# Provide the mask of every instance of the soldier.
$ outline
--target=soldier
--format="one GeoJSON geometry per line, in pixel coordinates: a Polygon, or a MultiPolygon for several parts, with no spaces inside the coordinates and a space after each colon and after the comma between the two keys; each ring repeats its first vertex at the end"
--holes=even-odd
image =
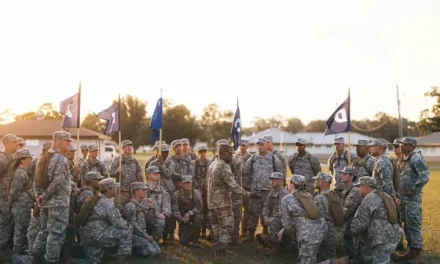
{"type": "Polygon", "coordinates": [[[297,152],[292,155],[288,160],[288,164],[291,172],[293,174],[303,175],[307,181],[307,191],[314,196],[315,195],[314,182],[313,177],[317,175],[321,171],[321,167],[319,159],[317,157],[306,151],[307,143],[305,139],[298,138],[295,143],[297,147],[297,152]]]}
{"type": "Polygon", "coordinates": [[[104,163],[102,161],[98,160],[98,154],[99,150],[97,145],[95,144],[91,144],[89,145],[88,146],[88,158],[86,159],[82,162],[81,173],[81,181],[84,182],[85,175],[89,172],[94,171],[99,172],[103,177],[107,177],[108,175],[107,170],[104,163]]]}
{"type": "Polygon", "coordinates": [[[133,143],[129,140],[123,140],[121,143],[123,154],[114,158],[111,164],[109,172],[110,176],[116,178],[116,181],[121,183],[120,196],[116,197],[117,205],[122,209],[125,205],[125,204],[131,200],[131,183],[137,181],[143,181],[142,172],[140,165],[137,159],[132,156],[133,148],[133,143]],[[121,167],[119,167],[119,159],[121,159],[121,167]]]}
{"type": "Polygon", "coordinates": [[[398,204],[396,194],[393,183],[393,178],[394,174],[392,162],[391,158],[386,154],[387,144],[384,140],[378,139],[373,139],[371,143],[368,145],[372,147],[372,155],[376,158],[376,162],[373,171],[373,175],[372,175],[375,180],[375,187],[380,191],[384,191],[388,193],[398,204]]]}
{"type": "MultiPolygon", "coordinates": [[[[48,142],[44,142],[42,147],[42,153],[41,151],[40,156],[46,154],[48,150],[52,147],[52,142],[50,141],[46,141],[48,142]]],[[[39,157],[38,157],[33,160],[32,165],[29,169],[32,175],[32,177],[34,177],[36,165],[39,157]]]]}
{"type": "MultiPolygon", "coordinates": [[[[156,141],[154,146],[153,150],[156,151],[156,154],[148,158],[145,163],[144,168],[144,169],[146,173],[146,169],[150,166],[151,162],[157,159],[159,155],[158,154],[157,152],[159,148],[158,147],[166,144],[166,142],[164,141],[156,141]]],[[[163,151],[161,148],[161,152],[163,151]]],[[[164,161],[166,159],[165,157],[164,161]]]]}
{"type": "MultiPolygon", "coordinates": [[[[147,172],[148,180],[147,185],[149,189],[147,196],[149,199],[150,197],[153,203],[147,206],[154,206],[155,210],[155,218],[153,222],[153,226],[151,228],[151,233],[154,239],[157,241],[163,236],[165,241],[167,239],[169,234],[169,239],[174,239],[175,220],[172,216],[171,211],[171,199],[168,192],[161,186],[159,184],[161,172],[158,167],[151,165],[147,168],[147,172]]],[[[144,199],[143,203],[146,203],[148,200],[144,199]]]]}
{"type": "Polygon", "coordinates": [[[306,184],[307,180],[304,176],[293,174],[290,180],[289,190],[290,194],[286,195],[281,201],[280,208],[282,225],[283,227],[278,234],[278,237],[280,241],[284,235],[296,235],[297,243],[299,246],[299,260],[301,264],[316,263],[319,248],[327,234],[328,230],[327,224],[322,216],[319,216],[318,208],[314,207],[316,215],[313,217],[309,214],[306,208],[302,205],[302,201],[298,200],[295,195],[296,192],[302,192],[302,195],[307,195],[309,200],[313,201],[313,197],[306,190],[306,184]]]}
{"type": "Polygon", "coordinates": [[[78,193],[75,198],[74,207],[74,211],[78,214],[82,205],[86,200],[86,199],[99,191],[99,181],[105,178],[100,172],[94,171],[89,171],[84,177],[84,184],[81,189],[78,193]]]}
{"type": "Polygon", "coordinates": [[[396,156],[395,160],[398,166],[399,170],[400,171],[401,171],[403,164],[404,154],[403,156],[401,145],[400,147],[399,141],[402,139],[395,139],[392,145],[393,145],[394,149],[394,153],[396,156]]]}
{"type": "Polygon", "coordinates": [[[125,205],[123,212],[124,217],[133,228],[132,243],[132,249],[133,255],[137,256],[138,255],[143,257],[158,256],[162,253],[154,238],[150,236],[147,232],[147,222],[151,222],[149,211],[141,202],[146,196],[149,187],[142,182],[133,182],[131,185],[133,195],[132,200],[125,205]]]}
{"type": "MultiPolygon", "coordinates": [[[[252,196],[250,200],[248,222],[247,224],[248,234],[245,240],[246,242],[250,242],[254,241],[254,236],[258,221],[258,220],[262,215],[263,206],[267,196],[272,188],[269,178],[273,172],[283,172],[283,167],[279,159],[273,154],[267,151],[266,147],[267,141],[263,138],[259,138],[257,142],[258,148],[258,154],[254,154],[246,163],[244,170],[246,174],[252,178],[251,190],[257,195],[252,196]]],[[[263,232],[266,234],[269,232],[265,231],[263,232]]]]}
{"type": "Polygon", "coordinates": [[[221,145],[219,148],[219,158],[214,161],[208,169],[207,182],[208,197],[207,198],[210,217],[212,224],[212,230],[214,234],[214,239],[216,243],[212,244],[217,256],[221,257],[225,256],[228,244],[232,242],[231,235],[234,228],[234,214],[232,208],[232,193],[236,193],[238,195],[249,195],[249,193],[243,189],[234,181],[232,172],[229,163],[232,161],[233,149],[226,145],[221,145]]]}
{"type": "Polygon", "coordinates": [[[77,157],[74,163],[75,166],[79,168],[82,168],[82,162],[86,159],[87,159],[88,154],[89,150],[88,149],[88,145],[86,144],[82,144],[81,146],[80,144],[81,153],[82,157],[77,157]]]}
{"type": "Polygon", "coordinates": [[[203,203],[201,193],[199,190],[192,188],[192,175],[185,175],[182,177],[183,183],[183,188],[174,193],[172,201],[172,211],[174,216],[179,224],[179,232],[180,244],[185,246],[200,247],[199,236],[200,238],[200,230],[202,221],[203,203]]]}
{"type": "Polygon", "coordinates": [[[262,137],[267,140],[266,146],[267,150],[277,156],[281,162],[283,167],[283,171],[282,172],[285,177],[287,177],[287,165],[286,160],[282,153],[281,153],[276,149],[274,149],[273,141],[273,137],[269,135],[266,135],[262,137]]]}
{"type": "MultiPolygon", "coordinates": [[[[195,173],[194,180],[199,182],[200,190],[202,194],[203,206],[203,213],[202,232],[201,237],[206,239],[206,229],[211,229],[208,213],[207,200],[207,191],[206,180],[208,167],[207,150],[207,145],[200,145],[198,149],[199,158],[194,161],[195,173]]],[[[211,230],[209,237],[212,240],[212,232],[211,230]]]]}
{"type": "Polygon", "coordinates": [[[344,239],[345,248],[347,252],[350,259],[356,261],[358,254],[358,244],[351,234],[350,229],[351,223],[358,208],[362,201],[362,198],[359,191],[359,187],[352,185],[357,179],[357,170],[350,167],[346,167],[342,170],[340,170],[342,182],[345,184],[345,188],[342,194],[342,199],[344,215],[345,226],[344,239]]]}
{"type": "Polygon", "coordinates": [[[401,140],[399,140],[402,152],[405,156],[403,160],[403,164],[401,176],[401,185],[400,194],[401,200],[401,216],[404,226],[405,235],[410,249],[408,253],[404,255],[401,259],[405,260],[409,263],[422,263],[421,254],[423,247],[422,222],[423,217],[422,212],[422,199],[423,187],[428,183],[430,175],[427,165],[420,153],[414,151],[417,144],[417,139],[410,137],[405,137],[401,140]]]}
{"type": "MultiPolygon", "coordinates": [[[[162,144],[161,147],[161,155],[150,163],[150,166],[155,166],[159,168],[160,174],[160,185],[167,191],[170,196],[171,197],[174,192],[175,188],[173,181],[173,175],[175,170],[175,166],[174,162],[170,159],[168,159],[169,152],[170,148],[168,144],[162,144]]],[[[148,175],[148,173],[145,174],[148,175]]],[[[147,180],[149,180],[148,177],[147,180]]]]}
{"type": "Polygon", "coordinates": [[[23,149],[26,145],[26,143],[24,139],[22,138],[18,138],[18,148],[17,150],[23,149]]]}
{"type": "Polygon", "coordinates": [[[345,150],[345,142],[343,137],[335,137],[334,140],[335,151],[329,158],[328,163],[328,167],[329,171],[333,174],[335,184],[333,189],[341,196],[343,191],[345,187],[340,178],[340,174],[339,170],[343,169],[345,167],[349,166],[351,160],[355,160],[357,156],[355,154],[351,153],[349,158],[349,154],[347,150],[345,150]]]}
{"type": "MultiPolygon", "coordinates": [[[[397,199],[401,199],[399,192],[400,191],[401,179],[401,174],[403,167],[403,162],[404,156],[401,149],[399,142],[400,139],[395,139],[393,143],[394,153],[397,156],[394,158],[392,158],[392,161],[394,169],[394,188],[396,192],[397,199]]],[[[403,241],[403,235],[401,240],[397,246],[396,250],[402,251],[405,249],[403,241]]],[[[400,210],[401,212],[401,205],[397,206],[399,213],[399,217],[398,221],[400,226],[403,227],[400,210]]]]}
{"type": "Polygon", "coordinates": [[[63,154],[67,157],[69,164],[69,169],[71,176],[71,180],[77,183],[80,183],[81,181],[80,168],[74,165],[76,164],[74,163],[76,151],[77,149],[72,145],[71,145],[68,152],[64,153],[63,154]]]}
{"type": "MultiPolygon", "coordinates": [[[[281,201],[285,196],[289,194],[288,190],[283,187],[283,185],[285,182],[285,176],[280,172],[273,172],[269,178],[272,183],[272,189],[269,193],[265,201],[262,214],[264,222],[264,226],[269,228],[269,236],[270,242],[272,249],[272,254],[278,254],[282,252],[283,246],[285,246],[287,242],[286,239],[289,240],[286,236],[283,237],[282,244],[278,239],[278,234],[282,227],[281,219],[280,206],[281,201]]],[[[263,245],[267,244],[263,235],[264,234],[257,234],[257,238],[263,245]]]]}
{"type": "Polygon", "coordinates": [[[359,207],[351,224],[350,230],[354,237],[360,237],[361,261],[365,263],[390,263],[390,258],[396,247],[402,235],[402,231],[398,224],[391,224],[389,220],[387,209],[384,202],[378,193],[374,178],[368,176],[360,177],[356,186],[359,186],[359,191],[363,198],[362,202],[359,207]]]}
{"type": "Polygon", "coordinates": [[[180,141],[182,145],[182,152],[184,156],[188,156],[193,161],[197,159],[197,156],[192,152],[190,147],[189,140],[186,138],[184,138],[180,140],[180,141]]]}
{"type": "Polygon", "coordinates": [[[358,139],[355,145],[356,149],[357,158],[351,161],[351,165],[349,166],[356,168],[357,172],[357,178],[364,176],[372,176],[375,162],[375,158],[371,155],[370,156],[369,151],[368,140],[364,140],[358,139]]]}
{"type": "MultiPolygon", "coordinates": [[[[324,218],[328,228],[328,233],[321,245],[320,256],[321,254],[321,260],[330,260],[337,257],[336,253],[337,247],[341,244],[344,231],[343,220],[340,226],[334,216],[331,212],[329,197],[329,195],[338,195],[336,194],[332,194],[330,190],[330,186],[332,182],[332,175],[324,172],[320,172],[317,176],[314,177],[315,183],[315,188],[319,190],[319,192],[314,199],[318,207],[320,214],[324,218]]],[[[342,204],[339,200],[341,210],[342,212],[342,204]]],[[[342,217],[342,215],[338,217],[342,217]]]]}
{"type": "Polygon", "coordinates": [[[190,175],[194,176],[194,166],[190,157],[183,155],[182,150],[182,145],[180,141],[181,140],[174,140],[171,144],[171,149],[172,147],[174,151],[174,155],[168,157],[168,159],[170,159],[174,162],[175,168],[173,175],[173,180],[175,187],[175,189],[180,189],[181,185],[182,179],[181,180],[182,175],[190,175]]]}
{"type": "Polygon", "coordinates": [[[26,234],[31,217],[31,213],[30,209],[33,205],[33,179],[29,169],[32,165],[32,158],[33,154],[28,149],[22,148],[16,152],[16,161],[14,165],[15,172],[10,180],[10,182],[8,197],[8,208],[12,213],[14,224],[13,253],[13,255],[23,255],[26,253],[27,245],[27,238],[26,234]]]}
{"type": "MultiPolygon", "coordinates": [[[[88,219],[81,228],[81,242],[84,248],[85,258],[81,263],[101,263],[105,248],[118,247],[118,263],[126,263],[126,257],[131,255],[132,251],[132,228],[127,221],[123,219],[118,209],[112,200],[117,194],[117,190],[120,185],[112,178],[107,178],[99,181],[99,187],[100,193],[98,194],[96,204],[92,207],[88,213],[88,219]]],[[[93,201],[91,196],[87,202],[93,201]]]]}
{"type": "Polygon", "coordinates": [[[41,227],[35,241],[33,250],[34,256],[34,261],[41,262],[45,253],[44,257],[47,263],[57,263],[59,260],[62,246],[65,239],[67,226],[69,222],[69,216],[71,189],[71,184],[68,160],[63,154],[69,151],[72,139],[70,133],[63,131],[58,131],[53,134],[53,146],[48,152],[47,160],[40,159],[37,165],[37,170],[35,174],[35,190],[36,200],[41,209],[40,218],[41,216],[41,227]],[[44,173],[44,168],[38,169],[48,162],[47,174],[44,173]]]}

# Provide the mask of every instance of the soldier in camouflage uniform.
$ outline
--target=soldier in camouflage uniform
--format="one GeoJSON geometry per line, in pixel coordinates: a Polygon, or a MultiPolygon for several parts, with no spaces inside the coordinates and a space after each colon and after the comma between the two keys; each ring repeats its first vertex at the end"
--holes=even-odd
{"type": "Polygon", "coordinates": [[[324,218],[321,216],[319,219],[313,220],[309,218],[304,208],[294,195],[292,193],[306,190],[306,183],[307,181],[305,177],[300,175],[292,175],[290,181],[289,190],[290,194],[286,195],[281,201],[280,207],[281,215],[282,228],[278,234],[278,237],[280,241],[284,235],[296,235],[297,242],[299,246],[299,263],[302,264],[316,263],[319,248],[328,232],[328,228],[324,218]]]}
{"type": "Polygon", "coordinates": [[[231,234],[234,228],[234,215],[232,205],[232,193],[236,193],[238,195],[249,195],[249,193],[240,187],[235,181],[229,164],[232,160],[233,148],[226,145],[221,145],[219,148],[219,158],[214,161],[208,169],[207,182],[208,197],[207,198],[210,217],[212,224],[212,230],[214,234],[214,238],[215,242],[213,246],[217,256],[221,257],[225,256],[228,244],[232,242],[231,234]]]}
{"type": "Polygon", "coordinates": [[[184,138],[180,140],[180,141],[182,145],[182,154],[185,156],[187,156],[193,161],[197,159],[197,155],[194,154],[191,150],[190,143],[189,145],[189,140],[186,138],[184,138]]]}
{"type": "Polygon", "coordinates": [[[81,181],[84,182],[85,175],[89,172],[94,171],[99,172],[102,176],[107,177],[108,175],[107,170],[104,163],[97,158],[98,156],[98,152],[99,150],[97,145],[96,144],[92,144],[88,146],[88,158],[86,159],[82,162],[81,173],[81,181]]]}
{"type": "Polygon", "coordinates": [[[16,152],[16,162],[14,165],[15,171],[12,177],[8,195],[8,207],[12,213],[14,224],[13,253],[15,255],[21,255],[26,253],[27,245],[27,230],[31,217],[31,213],[30,209],[33,205],[34,196],[33,191],[33,179],[30,171],[29,170],[32,165],[32,158],[33,154],[26,148],[22,148],[16,152]]]}
{"type": "MultiPolygon", "coordinates": [[[[168,237],[166,236],[170,235],[170,239],[174,239],[175,219],[170,216],[172,216],[171,207],[171,199],[168,192],[159,184],[161,172],[159,168],[155,166],[151,165],[147,169],[148,180],[147,185],[149,189],[147,197],[151,199],[153,203],[149,205],[148,204],[145,206],[153,206],[155,209],[155,216],[152,227],[150,227],[153,238],[157,241],[163,236],[165,241],[168,237]]],[[[148,201],[145,199],[141,202],[145,203],[148,201]]]]}
{"type": "MultiPolygon", "coordinates": [[[[154,146],[153,150],[156,151],[156,154],[148,158],[145,163],[144,168],[145,173],[146,171],[146,169],[150,166],[151,162],[157,159],[159,155],[158,155],[157,151],[159,150],[159,146],[166,145],[166,142],[164,141],[156,141],[154,146]]],[[[163,151],[162,148],[161,151],[163,151]]],[[[164,161],[166,159],[165,157],[164,161]]]]}
{"type": "Polygon", "coordinates": [[[354,237],[360,237],[360,243],[361,257],[364,263],[390,263],[391,254],[393,253],[402,235],[402,231],[398,224],[391,224],[388,220],[388,216],[387,209],[384,202],[377,193],[375,182],[374,178],[367,176],[360,177],[356,186],[359,186],[359,190],[363,198],[362,202],[359,207],[351,224],[350,228],[351,232],[354,237]]]}
{"type": "Polygon", "coordinates": [[[65,240],[67,226],[69,222],[69,215],[71,191],[71,182],[69,170],[68,160],[62,153],[68,152],[72,140],[70,133],[63,131],[58,131],[53,134],[53,146],[48,152],[51,156],[49,162],[47,173],[48,183],[47,187],[35,185],[34,188],[37,202],[41,209],[40,218],[41,216],[41,227],[35,241],[33,251],[34,259],[37,263],[42,260],[44,252],[46,263],[57,263],[59,260],[62,246],[65,240]]]}
{"type": "MultiPolygon", "coordinates": [[[[42,151],[40,155],[40,156],[46,154],[48,150],[52,147],[52,142],[50,141],[46,141],[48,142],[44,142],[43,145],[42,151]]],[[[34,159],[33,160],[32,165],[29,169],[32,175],[33,178],[34,176],[37,162],[39,157],[38,157],[34,159]]]]}
{"type": "MultiPolygon", "coordinates": [[[[394,153],[397,157],[392,157],[392,159],[394,170],[397,170],[398,175],[402,175],[401,174],[403,167],[403,160],[404,156],[401,149],[399,142],[402,139],[401,138],[395,139],[393,143],[394,153]]],[[[402,238],[397,247],[396,250],[402,251],[405,249],[403,239],[403,235],[402,238]]],[[[399,213],[399,217],[398,221],[400,226],[403,227],[403,225],[401,217],[401,207],[400,203],[397,207],[399,213]]],[[[399,191],[400,191],[400,186],[396,185],[394,186],[396,193],[397,199],[401,199],[399,191]]]]}
{"type": "Polygon", "coordinates": [[[201,193],[199,190],[192,188],[192,175],[185,175],[182,177],[183,183],[183,188],[174,192],[172,200],[172,212],[174,216],[179,224],[179,234],[180,244],[185,246],[200,247],[200,243],[199,241],[201,224],[203,220],[203,202],[201,193]]]}
{"type": "Polygon", "coordinates": [[[421,257],[421,253],[423,249],[423,241],[422,226],[423,218],[422,209],[423,187],[428,183],[430,175],[427,165],[420,153],[414,151],[417,144],[417,139],[410,137],[405,137],[398,142],[401,144],[402,152],[405,156],[403,160],[403,165],[401,173],[401,187],[400,191],[401,203],[401,218],[403,222],[405,235],[410,249],[408,253],[401,258],[409,263],[422,263],[421,257]]]}
{"type": "MultiPolygon", "coordinates": [[[[199,158],[194,161],[195,173],[193,180],[193,189],[194,187],[194,181],[199,183],[200,190],[202,194],[203,206],[203,216],[202,229],[202,233],[201,237],[204,238],[206,237],[206,229],[211,229],[211,227],[208,215],[207,198],[207,191],[206,180],[208,168],[207,149],[207,145],[200,145],[198,149],[199,158]]],[[[210,239],[212,239],[212,234],[210,234],[210,239]]]]}
{"type": "Polygon", "coordinates": [[[137,181],[143,181],[141,166],[136,158],[132,156],[133,148],[133,143],[129,140],[123,140],[121,143],[123,154],[114,158],[110,166],[109,173],[111,177],[116,178],[116,181],[121,183],[120,196],[115,197],[116,204],[122,209],[125,205],[125,204],[131,200],[131,183],[137,181]],[[119,166],[119,161],[122,157],[120,168],[119,166]]]}
{"type": "Polygon", "coordinates": [[[258,220],[262,215],[263,206],[267,196],[272,188],[270,179],[269,178],[273,172],[283,172],[283,167],[281,161],[274,154],[267,151],[265,144],[267,144],[267,140],[263,138],[259,138],[257,141],[258,149],[258,153],[251,156],[246,163],[244,170],[244,173],[248,175],[252,178],[251,188],[252,192],[257,193],[250,199],[249,212],[249,216],[247,225],[248,233],[245,242],[252,242],[254,239],[254,235],[258,224],[258,220]]]}
{"type": "Polygon", "coordinates": [[[64,153],[63,154],[68,158],[70,176],[71,180],[77,183],[81,184],[81,181],[80,168],[76,166],[74,162],[75,156],[77,150],[75,146],[71,145],[68,152],[64,153]]]}
{"type": "Polygon", "coordinates": [[[74,162],[75,167],[80,168],[82,168],[82,162],[87,159],[89,150],[88,149],[88,145],[86,144],[82,144],[81,146],[80,144],[81,153],[82,157],[77,157],[74,162]]]}
{"type": "Polygon", "coordinates": [[[182,178],[181,180],[182,175],[189,175],[194,176],[194,166],[192,161],[190,157],[188,156],[183,155],[182,150],[182,145],[180,141],[181,140],[174,140],[171,144],[171,149],[172,147],[174,151],[174,155],[168,157],[168,159],[171,159],[174,163],[175,169],[173,175],[173,180],[175,187],[175,189],[179,189],[181,188],[182,178]]]}
{"type": "MultiPolygon", "coordinates": [[[[280,172],[273,172],[269,178],[272,183],[272,189],[269,193],[265,201],[262,214],[264,222],[264,226],[268,228],[269,232],[269,237],[272,248],[272,254],[278,254],[282,252],[283,246],[285,246],[290,238],[287,236],[283,236],[284,242],[283,239],[281,244],[278,238],[278,232],[283,228],[281,221],[280,205],[281,201],[285,196],[289,194],[288,190],[282,186],[285,182],[285,176],[280,172]]],[[[257,234],[257,238],[264,246],[266,243],[263,234],[257,234]]]]}
{"type": "Polygon", "coordinates": [[[340,174],[339,170],[341,170],[345,167],[349,166],[351,160],[355,160],[357,156],[353,153],[350,153],[350,157],[348,150],[345,149],[345,141],[343,137],[335,137],[334,140],[335,151],[329,158],[328,163],[328,167],[329,171],[333,174],[334,180],[333,178],[334,184],[334,190],[341,196],[343,191],[345,187],[340,178],[340,174]]]}
{"type": "Polygon", "coordinates": [[[330,193],[330,186],[332,182],[332,175],[324,172],[320,172],[317,176],[314,177],[315,183],[315,188],[319,190],[319,194],[316,195],[314,199],[318,207],[320,214],[325,220],[327,224],[328,229],[328,233],[321,245],[320,255],[323,260],[330,260],[337,257],[336,251],[338,246],[341,245],[342,239],[344,232],[344,226],[337,226],[335,220],[332,215],[330,211],[330,206],[328,200],[328,196],[330,193]]]}
{"type": "Polygon", "coordinates": [[[393,183],[394,172],[391,158],[386,154],[388,144],[384,140],[378,139],[373,139],[371,143],[368,145],[372,147],[372,155],[376,158],[376,162],[373,171],[373,175],[372,175],[375,180],[375,186],[379,191],[383,191],[387,193],[395,200],[397,199],[395,189],[393,183]]]}
{"type": "Polygon", "coordinates": [[[85,259],[80,261],[80,263],[101,263],[105,248],[118,247],[118,257],[119,263],[124,263],[126,256],[130,256],[132,252],[132,228],[127,221],[123,219],[118,209],[112,200],[117,194],[117,190],[120,185],[112,178],[107,178],[99,181],[99,199],[91,211],[90,215],[87,222],[84,226],[81,226],[81,243],[84,247],[85,259]]]}
{"type": "Polygon", "coordinates": [[[359,178],[363,176],[372,176],[375,163],[375,159],[371,154],[370,156],[369,151],[368,140],[364,140],[360,139],[353,145],[357,148],[356,149],[357,158],[351,161],[351,163],[350,167],[356,168],[357,172],[357,178],[359,178]]]}
{"type": "Polygon", "coordinates": [[[131,201],[126,204],[123,210],[123,216],[133,228],[132,239],[132,243],[133,255],[137,256],[138,255],[143,257],[158,256],[161,254],[161,250],[155,240],[147,232],[147,223],[151,223],[153,214],[151,214],[151,211],[140,202],[146,197],[146,195],[149,187],[142,182],[133,182],[131,185],[133,195],[131,201]]]}
{"type": "Polygon", "coordinates": [[[26,141],[22,138],[19,137],[17,142],[18,144],[18,149],[16,150],[19,150],[25,148],[26,144],[26,141]]]}
{"type": "Polygon", "coordinates": [[[305,139],[298,138],[295,143],[297,147],[297,152],[292,155],[288,160],[288,165],[292,174],[302,175],[306,177],[307,183],[307,188],[308,192],[314,196],[315,194],[314,182],[313,177],[317,175],[321,171],[321,167],[319,159],[317,157],[306,151],[307,143],[305,139]]]}
{"type": "Polygon", "coordinates": [[[344,235],[344,242],[346,251],[350,259],[355,261],[358,256],[358,243],[351,234],[350,229],[351,223],[358,208],[362,201],[362,198],[358,187],[352,184],[357,181],[357,169],[349,167],[346,167],[342,170],[340,170],[342,182],[345,184],[345,188],[343,192],[341,197],[343,205],[344,215],[345,228],[344,235]]]}
{"type": "Polygon", "coordinates": [[[267,150],[277,156],[281,162],[283,167],[283,171],[282,172],[285,177],[287,177],[287,165],[286,160],[282,153],[275,149],[273,143],[273,137],[269,135],[266,135],[262,137],[267,140],[268,143],[266,145],[267,150]]]}

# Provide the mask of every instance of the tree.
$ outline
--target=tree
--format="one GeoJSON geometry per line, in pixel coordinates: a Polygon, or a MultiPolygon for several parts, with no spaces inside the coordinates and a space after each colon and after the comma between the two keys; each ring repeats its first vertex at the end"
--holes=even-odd
{"type": "Polygon", "coordinates": [[[106,126],[106,121],[105,121],[101,119],[97,116],[95,114],[89,113],[83,121],[82,120],[81,126],[82,128],[86,128],[97,132],[100,133],[104,133],[106,126]]]}
{"type": "Polygon", "coordinates": [[[324,132],[326,128],[326,121],[324,120],[312,120],[305,126],[303,131],[306,132],[320,132],[324,133],[324,132]]]}
{"type": "Polygon", "coordinates": [[[212,103],[204,108],[204,112],[201,118],[200,123],[200,127],[203,132],[200,136],[200,140],[208,142],[208,145],[215,146],[217,141],[221,139],[231,139],[231,132],[232,124],[234,113],[231,111],[221,111],[216,103],[212,103]]]}
{"type": "Polygon", "coordinates": [[[296,133],[301,132],[304,130],[304,126],[303,122],[300,119],[293,117],[291,118],[290,118],[285,121],[285,126],[283,127],[283,131],[284,130],[291,133],[296,133]]]}
{"type": "Polygon", "coordinates": [[[164,104],[163,120],[163,124],[162,141],[170,142],[176,139],[188,138],[190,142],[194,143],[198,138],[200,134],[200,129],[197,122],[196,117],[192,116],[190,110],[186,106],[181,104],[174,106],[169,102],[165,108],[164,104]]]}
{"type": "Polygon", "coordinates": [[[435,102],[431,110],[431,112],[432,116],[430,118],[426,110],[422,111],[421,115],[422,115],[418,126],[421,131],[422,129],[424,134],[429,133],[440,132],[440,87],[438,86],[433,86],[435,87],[431,87],[431,90],[425,93],[424,96],[434,98],[435,102]]]}
{"type": "Polygon", "coordinates": [[[11,120],[11,118],[15,116],[15,114],[13,113],[11,108],[7,108],[9,109],[6,109],[1,112],[0,113],[0,124],[4,124],[11,120]]]}
{"type": "Polygon", "coordinates": [[[15,116],[15,121],[22,120],[37,120],[37,114],[40,110],[42,114],[42,119],[61,120],[65,117],[55,109],[52,103],[45,103],[39,107],[36,112],[27,112],[23,114],[15,116]]]}

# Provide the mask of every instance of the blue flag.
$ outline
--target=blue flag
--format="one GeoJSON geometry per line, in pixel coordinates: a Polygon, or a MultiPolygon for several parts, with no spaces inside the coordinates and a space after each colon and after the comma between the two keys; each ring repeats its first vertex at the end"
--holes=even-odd
{"type": "Polygon", "coordinates": [[[102,119],[106,120],[107,122],[106,128],[104,134],[108,135],[114,132],[119,132],[120,130],[120,102],[115,103],[105,110],[101,111],[97,116],[102,119]]]}
{"type": "Polygon", "coordinates": [[[79,128],[80,126],[80,92],[78,92],[78,93],[60,102],[60,113],[64,115],[62,126],[63,129],[70,128],[79,128]]]}
{"type": "Polygon", "coordinates": [[[153,144],[160,139],[160,130],[162,129],[163,125],[163,100],[161,96],[157,102],[154,112],[151,119],[149,127],[152,129],[152,137],[151,139],[153,144]]]}
{"type": "Polygon", "coordinates": [[[240,145],[241,141],[241,118],[240,111],[238,103],[238,99],[237,102],[237,108],[234,117],[232,125],[231,132],[232,140],[234,144],[234,150],[237,150],[240,145]]]}
{"type": "Polygon", "coordinates": [[[350,110],[350,94],[349,94],[347,99],[336,109],[326,122],[326,128],[325,135],[329,135],[334,134],[346,132],[350,131],[351,127],[350,110]]]}

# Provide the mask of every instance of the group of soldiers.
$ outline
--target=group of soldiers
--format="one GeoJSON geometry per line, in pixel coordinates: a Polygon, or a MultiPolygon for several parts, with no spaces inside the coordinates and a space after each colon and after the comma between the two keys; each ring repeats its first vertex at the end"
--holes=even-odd
{"type": "Polygon", "coordinates": [[[407,137],[393,142],[396,159],[386,155],[389,143],[383,139],[357,140],[356,154],[348,152],[343,137],[334,138],[335,151],[328,160],[329,173],[322,172],[319,159],[307,151],[307,141],[301,138],[296,140],[297,152],[287,159],[274,148],[271,135],[260,138],[256,141],[257,153],[248,154],[249,141],[241,138],[239,150],[234,151],[226,139],[217,141],[216,155],[208,158],[208,146],[202,145],[197,148],[197,155],[192,152],[188,139],[176,139],[169,145],[164,142],[155,142],[156,154],[146,161],[143,169],[133,154],[132,142],[128,139],[121,142],[121,154],[113,159],[108,169],[98,158],[97,144],[81,145],[82,157],[75,158],[75,148],[70,133],[63,131],[53,133],[53,141],[44,143],[42,153],[35,159],[22,140],[12,133],[2,138],[5,150],[0,153],[0,263],[12,258],[14,263],[101,263],[104,258],[116,258],[119,263],[125,263],[127,256],[151,257],[161,255],[161,246],[178,239],[182,246],[201,247],[200,236],[210,240],[216,256],[225,258],[228,247],[257,240],[266,248],[269,255],[298,250],[300,263],[332,263],[349,259],[350,263],[390,263],[391,259],[420,264],[423,246],[421,205],[423,186],[429,181],[429,171],[420,153],[415,152],[416,139],[407,137]],[[402,244],[402,226],[410,250],[402,256],[393,253],[402,244]],[[263,232],[256,234],[259,221],[263,232]],[[79,247],[81,252],[79,257],[73,253],[79,247]],[[293,176],[287,179],[288,168],[293,176]],[[178,237],[174,236],[178,224],[178,237]],[[147,177],[144,182],[142,169],[147,177]]]}

